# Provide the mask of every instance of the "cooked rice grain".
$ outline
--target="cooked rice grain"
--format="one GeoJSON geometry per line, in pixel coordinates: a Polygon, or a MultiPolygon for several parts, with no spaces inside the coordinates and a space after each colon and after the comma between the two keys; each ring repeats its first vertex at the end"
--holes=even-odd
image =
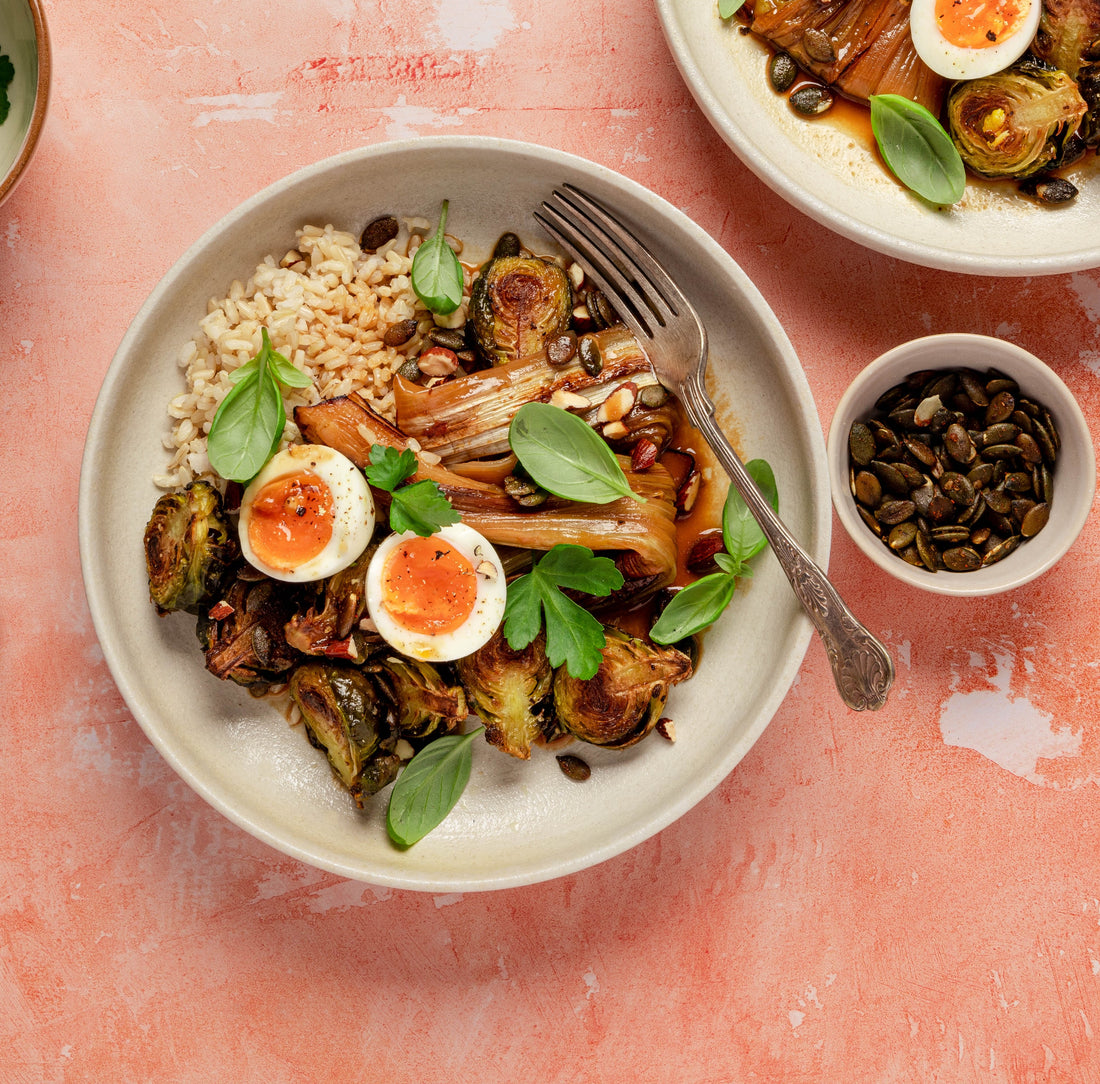
{"type": "Polygon", "coordinates": [[[406,225],[384,251],[363,253],[355,237],[328,224],[323,228],[307,225],[297,232],[297,245],[280,262],[270,255],[256,269],[247,283],[233,282],[224,298],[210,300],[198,334],[179,351],[178,364],[185,370],[187,390],[172,400],[167,411],[174,424],[165,446],[172,454],[167,470],[153,479],[160,488],[175,489],[211,472],[205,439],[218,406],[231,387],[228,375],[256,355],[261,347],[261,328],[266,326],[273,347],[313,379],[311,388],[284,389],[288,417],[283,446],[300,439],[292,417],[292,407],[359,391],[380,414],[393,421],[392,377],[398,368],[418,351],[435,321],[415,295],[410,281],[412,257],[422,237],[406,225]],[[418,321],[418,332],[399,348],[387,347],[382,339],[388,327],[412,317],[418,321]]]}

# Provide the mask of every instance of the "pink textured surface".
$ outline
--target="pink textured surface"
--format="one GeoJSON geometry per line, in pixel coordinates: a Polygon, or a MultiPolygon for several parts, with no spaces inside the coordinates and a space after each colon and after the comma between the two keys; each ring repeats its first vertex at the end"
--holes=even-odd
{"type": "Polygon", "coordinates": [[[128,323],[156,281],[190,242],[240,200],[286,172],[337,151],[398,136],[447,132],[521,137],[583,155],[621,171],[677,204],[733,253],[773,307],[803,362],[825,425],[848,379],[869,359],[906,338],[949,329],[1006,336],[1051,362],[1093,419],[1100,417],[1100,271],[1036,279],[980,279],[934,272],[863,250],[788,208],[746,170],[705,123],[676,72],[650,4],[613,0],[564,5],[542,0],[282,0],[163,4],[50,2],[55,88],[39,154],[18,191],[0,210],[0,377],[3,383],[0,491],[0,668],[6,680],[0,782],[4,800],[0,910],[0,1079],[7,1081],[518,1081],[1092,1081],[1100,1079],[1099,697],[1095,626],[1100,536],[1094,515],[1067,560],[1021,592],[973,603],[895,589],[837,530],[830,571],[843,594],[898,658],[899,679],[887,709],[873,716],[850,713],[837,701],[822,648],[811,645],[800,676],[762,740],[716,792],[656,838],[605,865],[545,885],[465,897],[383,891],[321,873],[276,853],[219,817],[170,772],[130,717],[103,663],[84,601],[76,544],[77,481],[83,438],[97,389],[128,323]]]}

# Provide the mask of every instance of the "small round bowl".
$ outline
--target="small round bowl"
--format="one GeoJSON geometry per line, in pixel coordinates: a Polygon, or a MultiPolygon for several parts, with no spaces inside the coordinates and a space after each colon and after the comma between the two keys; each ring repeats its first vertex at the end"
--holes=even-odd
{"type": "Polygon", "coordinates": [[[51,70],[49,36],[40,0],[0,0],[0,53],[9,57],[13,70],[12,80],[5,89],[10,106],[7,117],[0,125],[0,205],[11,194],[24,175],[36,149],[47,110],[51,70]]]}
{"type": "Polygon", "coordinates": [[[1096,486],[1095,457],[1088,425],[1075,399],[1058,375],[1041,360],[1014,344],[999,339],[973,334],[938,334],[906,342],[886,352],[863,369],[843,395],[835,411],[826,445],[833,501],[839,519],[860,550],[879,567],[901,581],[935,593],[970,597],[996,594],[1026,584],[1054,565],[1076,540],[1091,509],[1096,486]],[[1001,560],[973,571],[957,572],[942,570],[935,572],[908,563],[884,544],[860,517],[850,483],[848,438],[852,423],[872,417],[876,400],[887,390],[917,371],[958,368],[995,369],[1015,379],[1026,397],[1046,407],[1053,416],[1062,443],[1053,472],[1054,487],[1048,524],[1001,560]]]}

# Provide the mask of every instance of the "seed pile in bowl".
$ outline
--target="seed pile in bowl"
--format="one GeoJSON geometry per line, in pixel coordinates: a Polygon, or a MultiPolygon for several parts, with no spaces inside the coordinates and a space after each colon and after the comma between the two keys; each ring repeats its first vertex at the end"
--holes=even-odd
{"type": "Polygon", "coordinates": [[[861,519],[902,560],[930,571],[971,572],[1003,559],[1047,524],[1053,492],[1053,474],[1060,441],[1050,410],[1024,394],[1013,378],[995,370],[946,369],[916,371],[878,397],[871,417],[853,422],[848,439],[851,488],[861,519]]]}

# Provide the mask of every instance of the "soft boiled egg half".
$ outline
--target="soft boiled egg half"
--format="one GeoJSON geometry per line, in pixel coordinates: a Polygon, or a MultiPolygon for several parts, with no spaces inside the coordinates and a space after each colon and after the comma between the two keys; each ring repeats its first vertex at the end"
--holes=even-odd
{"type": "Polygon", "coordinates": [[[506,599],[506,581],[503,567],[492,545],[479,533],[463,523],[445,526],[427,538],[410,531],[388,536],[373,554],[367,573],[366,594],[368,612],[380,635],[396,650],[411,658],[432,662],[451,661],[473,653],[490,639],[503,618],[506,599]]]}
{"type": "Polygon", "coordinates": [[[909,21],[913,45],[922,61],[937,74],[952,80],[967,80],[981,78],[1003,70],[1022,56],[1035,38],[1042,9],[1042,0],[912,0],[909,21]]]}
{"type": "Polygon", "coordinates": [[[242,551],[249,563],[272,578],[292,582],[308,582],[331,576],[352,564],[365,550],[373,533],[375,518],[373,496],[363,473],[342,453],[321,445],[294,445],[273,456],[245,489],[241,503],[239,534],[242,551]]]}

